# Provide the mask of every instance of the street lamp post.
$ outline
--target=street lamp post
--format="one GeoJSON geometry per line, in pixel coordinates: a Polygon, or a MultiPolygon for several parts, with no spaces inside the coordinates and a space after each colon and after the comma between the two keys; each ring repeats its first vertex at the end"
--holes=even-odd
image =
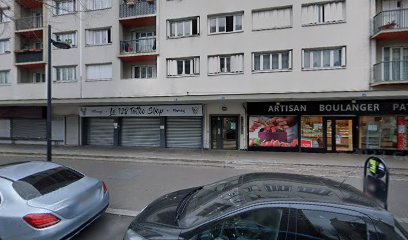
{"type": "Polygon", "coordinates": [[[70,45],[66,43],[58,41],[53,40],[52,38],[51,29],[51,25],[48,25],[48,54],[47,75],[47,122],[46,129],[47,151],[47,161],[52,161],[52,90],[51,92],[52,86],[52,79],[51,75],[52,71],[51,49],[52,45],[58,48],[65,49],[69,49],[70,45]]]}

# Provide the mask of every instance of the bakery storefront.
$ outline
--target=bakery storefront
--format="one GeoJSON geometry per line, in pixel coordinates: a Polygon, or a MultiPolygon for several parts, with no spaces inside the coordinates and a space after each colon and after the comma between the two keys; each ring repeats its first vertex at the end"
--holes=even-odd
{"type": "Polygon", "coordinates": [[[249,150],[286,151],[319,152],[352,152],[375,153],[400,153],[404,154],[408,153],[408,140],[407,136],[408,118],[408,100],[352,100],[354,101],[293,102],[248,103],[248,136],[249,150]]]}
{"type": "Polygon", "coordinates": [[[203,146],[203,116],[202,105],[162,105],[146,106],[115,106],[83,107],[79,110],[82,121],[82,145],[116,146],[139,147],[151,147],[184,148],[201,149],[203,146]]]}

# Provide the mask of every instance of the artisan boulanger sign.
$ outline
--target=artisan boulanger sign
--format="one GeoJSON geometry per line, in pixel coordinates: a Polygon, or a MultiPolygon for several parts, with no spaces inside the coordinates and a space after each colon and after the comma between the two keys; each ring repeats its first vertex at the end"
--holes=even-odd
{"type": "Polygon", "coordinates": [[[146,117],[169,116],[202,116],[202,105],[161,105],[157,106],[113,106],[91,107],[80,107],[80,116],[83,117],[146,117]]]}
{"type": "Polygon", "coordinates": [[[408,114],[408,100],[379,100],[377,101],[338,101],[316,102],[291,102],[269,103],[248,103],[248,111],[249,115],[274,115],[287,114],[291,115],[295,114],[310,114],[315,115],[338,114],[408,114]]]}

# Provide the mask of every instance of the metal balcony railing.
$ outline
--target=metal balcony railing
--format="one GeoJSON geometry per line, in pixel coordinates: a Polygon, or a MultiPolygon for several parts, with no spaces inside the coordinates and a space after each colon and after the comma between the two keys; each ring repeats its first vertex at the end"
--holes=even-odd
{"type": "Polygon", "coordinates": [[[398,81],[399,82],[403,81],[404,82],[408,82],[408,61],[391,61],[387,62],[381,62],[374,65],[374,83],[389,82],[394,82],[398,81]]]}
{"type": "Polygon", "coordinates": [[[156,51],[156,40],[156,37],[146,38],[135,40],[120,41],[120,50],[121,54],[143,53],[152,53],[156,51]]]}
{"type": "Polygon", "coordinates": [[[17,18],[15,22],[16,26],[16,30],[25,30],[29,29],[42,28],[43,26],[43,16],[34,16],[30,17],[27,17],[18,19],[17,18]]]}
{"type": "Polygon", "coordinates": [[[147,2],[138,2],[135,0],[127,0],[127,3],[123,4],[120,5],[119,14],[120,18],[134,17],[136,16],[151,15],[156,13],[156,6],[155,1],[153,2],[145,1],[147,2]]]}
{"type": "Polygon", "coordinates": [[[374,22],[373,27],[374,25],[373,33],[374,35],[379,32],[384,30],[395,29],[408,29],[408,9],[399,9],[397,10],[391,10],[383,11],[377,14],[374,18],[374,22]]]}
{"type": "Polygon", "coordinates": [[[16,52],[16,63],[21,63],[36,62],[43,61],[43,50],[39,50],[41,51],[32,51],[20,52],[16,52]]]}

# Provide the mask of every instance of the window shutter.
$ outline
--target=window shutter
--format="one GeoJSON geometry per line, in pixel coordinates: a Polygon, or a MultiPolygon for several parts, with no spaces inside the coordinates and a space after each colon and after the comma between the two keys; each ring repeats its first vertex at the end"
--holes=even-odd
{"type": "Polygon", "coordinates": [[[197,28],[197,35],[201,34],[200,33],[200,19],[198,16],[196,20],[197,28]]]}
{"type": "Polygon", "coordinates": [[[292,69],[292,50],[291,50],[289,51],[288,52],[288,56],[289,54],[288,59],[288,68],[291,69],[292,69]]]}
{"type": "Polygon", "coordinates": [[[306,50],[302,49],[301,53],[302,57],[301,55],[302,61],[302,69],[305,68],[305,51],[306,50]]]}
{"type": "MultiPolygon", "coordinates": [[[[198,57],[195,57],[193,63],[194,61],[194,72],[190,71],[195,74],[199,74],[200,72],[200,62],[198,57]]],[[[191,65],[192,67],[192,64],[191,65]]]]}
{"type": "Polygon", "coordinates": [[[341,54],[341,61],[342,61],[341,63],[344,68],[346,65],[346,47],[342,47],[341,52],[342,56],[341,54]]]}
{"type": "Polygon", "coordinates": [[[93,32],[89,30],[86,30],[86,44],[88,45],[92,45],[93,40],[92,36],[94,35],[92,34],[93,32]]]}

